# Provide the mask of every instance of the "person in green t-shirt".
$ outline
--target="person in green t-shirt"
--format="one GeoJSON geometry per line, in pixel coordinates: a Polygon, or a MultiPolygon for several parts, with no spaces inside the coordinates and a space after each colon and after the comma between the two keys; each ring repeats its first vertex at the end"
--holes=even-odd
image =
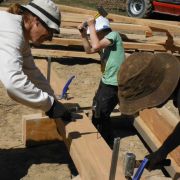
{"type": "Polygon", "coordinates": [[[80,30],[84,48],[87,54],[99,53],[100,55],[101,63],[102,77],[97,91],[93,100],[93,112],[92,123],[97,127],[99,127],[99,130],[102,136],[107,142],[111,143],[113,138],[111,124],[110,119],[110,115],[113,110],[119,101],[118,100],[118,87],[117,74],[119,69],[121,65],[125,59],[125,54],[123,45],[122,40],[118,32],[111,31],[109,20],[105,17],[99,16],[96,20],[90,16],[87,20],[87,28],[83,26],[83,23],[77,27],[80,30]]]}

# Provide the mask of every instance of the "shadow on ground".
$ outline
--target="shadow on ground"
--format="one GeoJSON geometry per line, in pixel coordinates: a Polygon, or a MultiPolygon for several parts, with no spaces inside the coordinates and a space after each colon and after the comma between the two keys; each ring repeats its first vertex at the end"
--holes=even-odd
{"type": "Polygon", "coordinates": [[[96,63],[94,64],[100,64],[100,61],[89,58],[79,58],[71,57],[73,58],[67,57],[69,58],[57,58],[52,60],[53,62],[57,62],[64,65],[68,65],[70,66],[79,64],[77,65],[84,65],[96,63]]]}
{"type": "Polygon", "coordinates": [[[72,174],[76,174],[76,170],[74,165],[65,146],[63,142],[55,142],[51,144],[38,146],[30,148],[26,148],[8,149],[0,149],[0,179],[3,180],[18,180],[25,176],[27,173],[31,165],[36,164],[49,163],[66,164],[68,165],[70,170],[72,174]]]}

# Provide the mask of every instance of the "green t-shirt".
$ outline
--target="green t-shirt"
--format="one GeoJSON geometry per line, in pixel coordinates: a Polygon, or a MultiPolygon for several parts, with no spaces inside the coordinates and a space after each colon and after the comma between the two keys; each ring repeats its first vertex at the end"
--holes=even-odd
{"type": "Polygon", "coordinates": [[[123,45],[122,40],[118,32],[110,32],[109,34],[104,37],[106,38],[112,42],[112,44],[101,51],[103,52],[100,53],[101,59],[102,68],[103,74],[102,81],[104,84],[117,86],[118,85],[117,78],[118,71],[121,65],[125,59],[125,54],[123,45]]]}

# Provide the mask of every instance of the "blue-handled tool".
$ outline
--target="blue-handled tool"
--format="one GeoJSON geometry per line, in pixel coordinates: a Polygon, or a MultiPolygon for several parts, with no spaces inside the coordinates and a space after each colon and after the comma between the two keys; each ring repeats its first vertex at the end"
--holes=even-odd
{"type": "Polygon", "coordinates": [[[70,84],[75,77],[76,76],[71,76],[67,82],[66,83],[62,91],[62,93],[59,97],[58,99],[67,99],[67,91],[69,87],[70,84]]]}
{"type": "Polygon", "coordinates": [[[149,160],[146,158],[144,158],[144,159],[141,163],[134,176],[132,179],[133,180],[140,180],[140,178],[149,160]]]}

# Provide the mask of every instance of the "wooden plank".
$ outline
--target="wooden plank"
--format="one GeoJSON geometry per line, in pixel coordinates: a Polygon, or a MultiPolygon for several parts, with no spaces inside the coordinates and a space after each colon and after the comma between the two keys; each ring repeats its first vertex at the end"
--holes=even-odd
{"type": "MultiPolygon", "coordinates": [[[[152,32],[151,28],[150,28],[147,26],[132,24],[122,23],[110,23],[110,27],[111,25],[112,30],[117,31],[125,31],[131,33],[145,34],[145,32],[149,32],[153,33],[152,32]]],[[[64,28],[77,28],[78,26],[81,22],[79,22],[71,20],[72,21],[62,21],[61,23],[61,27],[64,28]]]]}
{"type": "Polygon", "coordinates": [[[76,28],[65,28],[61,27],[60,30],[60,34],[64,34],[73,35],[80,35],[79,30],[76,28]]]}
{"type": "Polygon", "coordinates": [[[61,15],[62,15],[61,19],[62,21],[66,21],[69,22],[67,21],[72,22],[79,22],[80,23],[86,20],[86,19],[90,16],[86,14],[82,14],[72,13],[62,12],[61,15]]]}
{"type": "Polygon", "coordinates": [[[95,15],[96,15],[97,11],[95,11],[87,9],[75,7],[74,6],[72,7],[73,6],[61,5],[57,4],[59,7],[61,11],[66,12],[70,12],[80,14],[95,15]]]}
{"type": "MultiPolygon", "coordinates": [[[[27,124],[26,128],[29,127],[30,122],[36,129],[36,124],[41,129],[42,129],[47,133],[46,127],[48,130],[48,136],[44,135],[44,138],[49,138],[49,136],[53,137],[57,140],[58,136],[51,133],[55,131],[49,128],[49,122],[56,122],[58,129],[61,134],[68,149],[72,159],[74,162],[77,169],[82,180],[108,180],[111,162],[112,155],[112,151],[101,136],[98,134],[97,130],[90,121],[85,114],[81,114],[83,117],[83,119],[79,119],[65,125],[63,123],[61,120],[56,120],[50,119],[46,116],[42,117],[37,116],[29,119],[27,118],[24,119],[26,124],[27,124]]],[[[116,176],[116,180],[124,180],[122,171],[122,167],[118,164],[116,176]]],[[[55,130],[57,129],[54,127],[55,130]]],[[[37,133],[38,136],[38,132],[37,133]]]]}
{"type": "MultiPolygon", "coordinates": [[[[83,50],[82,52],[74,51],[68,51],[58,50],[40,49],[32,49],[32,52],[33,56],[43,57],[47,57],[50,56],[55,58],[66,57],[76,57],[87,58],[91,58],[97,60],[101,59],[100,58],[98,53],[94,54],[86,54],[83,50]]],[[[124,48],[127,50],[136,50],[153,51],[165,51],[169,50],[165,48],[166,47],[160,44],[146,43],[138,43],[128,42],[124,42],[124,48]]],[[[79,44],[81,43],[79,42],[78,42],[79,44]]],[[[61,41],[60,43],[62,44],[61,41]]],[[[172,50],[174,49],[169,49],[172,50]]]]}
{"type": "MultiPolygon", "coordinates": [[[[170,45],[165,43],[167,43],[167,38],[165,37],[163,37],[155,39],[154,37],[150,38],[141,38],[143,36],[138,36],[142,39],[138,41],[143,41],[141,42],[123,42],[125,50],[135,50],[152,51],[167,51],[169,50],[173,52],[178,51],[180,51],[180,44],[178,44],[176,43],[180,43],[180,40],[179,42],[177,38],[176,41],[174,41],[176,44],[172,44],[169,46],[170,45]]],[[[82,40],[80,39],[76,39],[58,38],[53,38],[53,40],[52,41],[48,41],[42,44],[49,45],[53,45],[70,46],[83,46],[82,44],[82,40]]],[[[83,52],[83,57],[87,58],[88,56],[92,57],[92,54],[88,54],[84,55],[85,52],[83,52]]],[[[60,54],[60,58],[62,53],[58,50],[55,55],[60,54]]],[[[129,36],[129,38],[132,37],[134,36],[129,36]]],[[[77,53],[74,51],[76,53],[75,56],[77,56],[77,53]]],[[[135,38],[134,41],[136,41],[135,38]]],[[[133,41],[133,39],[131,40],[133,41]]],[[[69,53],[68,55],[70,55],[69,53]]],[[[97,56],[98,58],[98,55],[97,56]]]]}
{"type": "Polygon", "coordinates": [[[124,48],[127,49],[136,49],[146,51],[167,51],[167,50],[163,45],[157,44],[155,44],[151,43],[153,44],[147,43],[137,43],[129,42],[125,42],[124,44],[124,48]]]}
{"type": "MultiPolygon", "coordinates": [[[[153,151],[157,150],[172,131],[175,126],[179,121],[178,117],[173,116],[172,113],[165,108],[164,108],[159,111],[158,109],[151,109],[140,112],[140,117],[135,120],[134,125],[140,134],[153,151]]],[[[167,171],[168,171],[172,178],[176,179],[180,178],[180,147],[178,147],[170,153],[169,158],[170,158],[172,162],[170,167],[165,167],[167,171]]]]}
{"type": "Polygon", "coordinates": [[[56,50],[42,49],[31,49],[32,51],[33,56],[44,57],[52,57],[56,58],[65,57],[76,57],[87,58],[91,58],[96,60],[100,60],[98,59],[100,58],[98,53],[94,54],[86,54],[85,52],[71,51],[56,50]]]}
{"type": "Polygon", "coordinates": [[[46,143],[57,141],[62,140],[62,139],[58,132],[57,133],[56,124],[52,119],[46,118],[40,120],[38,119],[42,117],[42,114],[34,114],[32,115],[26,115],[22,116],[22,122],[23,126],[22,131],[22,141],[26,146],[30,146],[42,144],[48,144],[46,143]]]}
{"type": "MultiPolygon", "coordinates": [[[[90,179],[95,180],[95,179],[100,180],[104,180],[109,179],[109,173],[111,161],[112,152],[108,145],[105,142],[103,138],[98,135],[97,136],[97,131],[93,125],[86,116],[83,116],[83,120],[77,120],[76,122],[70,123],[66,126],[65,130],[66,132],[66,137],[70,138],[70,141],[66,141],[68,147],[71,147],[70,152],[72,158],[75,163],[81,177],[81,178],[86,180],[90,179]],[[73,153],[75,149],[77,153],[73,153]],[[81,172],[79,171],[83,172],[85,173],[80,173],[81,172]]],[[[118,166],[117,169],[116,179],[124,179],[122,171],[122,167],[118,166]]],[[[60,131],[63,132],[63,129],[60,131]]],[[[59,126],[62,127],[62,125],[59,126]]]]}
{"type": "MultiPolygon", "coordinates": [[[[129,34],[124,33],[122,34],[120,33],[121,36],[124,43],[128,42],[141,43],[158,44],[165,45],[167,40],[167,36],[159,36],[145,37],[145,35],[129,34]]],[[[69,46],[73,45],[82,46],[82,42],[81,38],[63,38],[55,37],[51,40],[53,41],[47,41],[42,44],[52,45],[50,44],[55,45],[69,46]]],[[[179,46],[180,48],[180,38],[173,38],[173,42],[172,47],[174,43],[175,46],[179,46]]],[[[75,29],[68,29],[64,28],[63,33],[66,34],[66,31],[71,30],[77,30],[75,29]]],[[[80,35],[79,32],[80,31],[74,31],[74,35],[80,35]]],[[[70,33],[68,32],[67,32],[68,35],[70,33]]],[[[73,34],[73,31],[72,32],[73,34]]]]}
{"type": "Polygon", "coordinates": [[[152,32],[151,28],[150,28],[147,26],[133,24],[121,23],[110,23],[111,28],[115,31],[124,31],[128,33],[141,34],[139,33],[144,34],[147,32],[153,33],[152,32]]]}
{"type": "Polygon", "coordinates": [[[53,41],[47,41],[42,44],[51,45],[55,45],[70,46],[75,46],[73,45],[78,46],[82,46],[83,44],[81,39],[76,39],[62,38],[55,38],[55,37],[51,40],[53,41]]]}

